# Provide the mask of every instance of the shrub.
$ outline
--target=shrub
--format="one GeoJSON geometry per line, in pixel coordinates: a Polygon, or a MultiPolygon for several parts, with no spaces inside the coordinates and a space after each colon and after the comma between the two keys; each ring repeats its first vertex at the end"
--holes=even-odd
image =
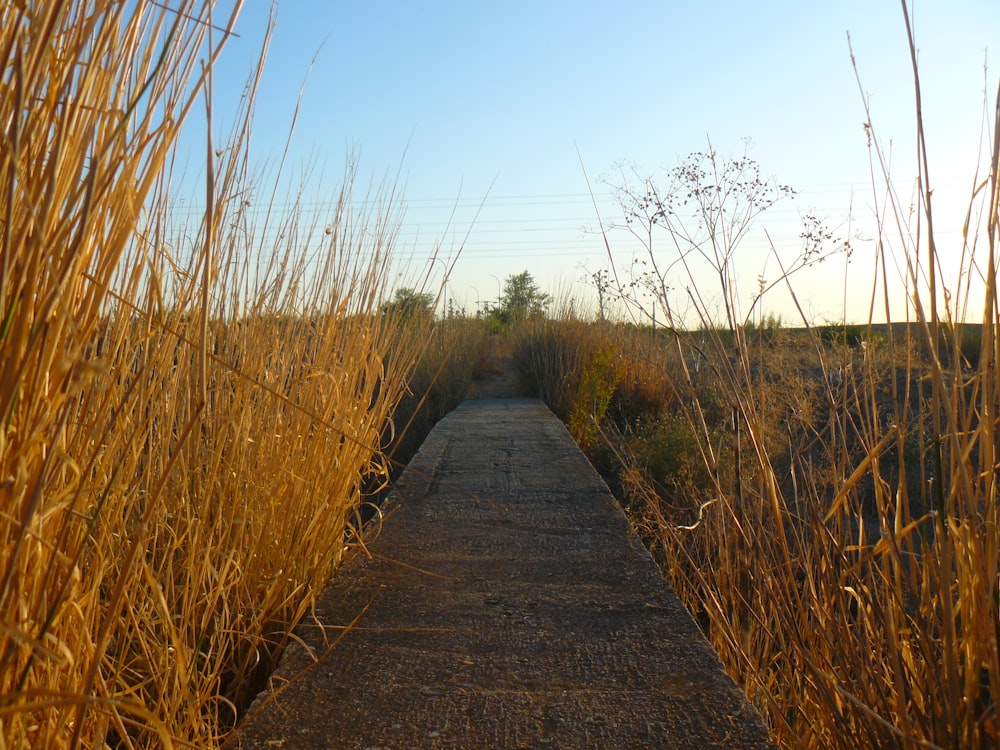
{"type": "Polygon", "coordinates": [[[618,378],[614,370],[614,354],[602,348],[596,348],[590,355],[581,374],[576,396],[568,417],[569,429],[575,440],[585,449],[592,447],[597,439],[598,431],[613,397],[618,378]]]}

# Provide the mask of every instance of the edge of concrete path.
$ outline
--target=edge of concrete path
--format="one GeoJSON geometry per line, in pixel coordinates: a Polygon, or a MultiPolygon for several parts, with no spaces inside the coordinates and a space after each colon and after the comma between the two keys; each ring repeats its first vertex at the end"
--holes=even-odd
{"type": "MultiPolygon", "coordinates": [[[[431,491],[443,464],[458,423],[466,410],[488,407],[491,402],[503,401],[511,406],[523,402],[533,402],[552,417],[553,423],[549,429],[566,434],[566,449],[577,452],[592,474],[586,481],[589,486],[600,485],[602,495],[607,495],[613,516],[621,518],[612,525],[621,527],[628,536],[630,546],[645,558],[649,571],[639,571],[648,577],[654,573],[677,604],[670,603],[673,616],[685,625],[676,631],[678,648],[704,652],[702,664],[712,661],[712,667],[718,674],[709,681],[731,697],[734,692],[742,697],[742,706],[732,715],[735,698],[729,697],[719,703],[729,705],[728,721],[738,721],[751,736],[760,736],[760,741],[751,741],[750,745],[737,741],[736,747],[771,747],[764,721],[739,686],[725,671],[723,664],[691,615],[683,606],[646,547],[628,521],[624,512],[603,480],[571,437],[565,427],[540,400],[527,398],[492,398],[488,396],[465,401],[436,425],[402,474],[386,501],[386,511],[413,502],[420,503],[431,491]]],[[[325,646],[315,638],[318,622],[310,616],[297,629],[296,637],[285,650],[270,680],[271,687],[260,692],[228,742],[227,747],[244,747],[240,740],[240,730],[254,715],[270,708],[266,705],[276,693],[281,693],[285,684],[300,680],[322,681],[322,677],[310,675],[313,665],[321,664],[325,646]]],[[[364,566],[365,561],[353,559],[346,561],[342,570],[346,576],[353,565],[364,566]]],[[[335,577],[320,596],[337,591],[339,580],[335,577]]]]}

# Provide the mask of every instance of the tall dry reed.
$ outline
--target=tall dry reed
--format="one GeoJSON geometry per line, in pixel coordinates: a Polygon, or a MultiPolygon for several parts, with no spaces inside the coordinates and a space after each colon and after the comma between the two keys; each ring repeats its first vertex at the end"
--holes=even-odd
{"type": "MultiPolygon", "coordinates": [[[[989,165],[974,182],[961,248],[942,248],[935,221],[912,26],[905,18],[915,76],[918,146],[918,212],[910,221],[907,202],[876,186],[892,183],[873,117],[866,112],[872,152],[872,189],[879,228],[871,320],[861,329],[861,342],[807,325],[797,332],[763,332],[739,323],[739,299],[726,299],[727,321],[719,328],[707,304],[711,291],[696,289],[689,299],[702,324],[700,331],[675,330],[667,339],[674,351],[675,406],[666,405],[655,426],[602,424],[605,446],[618,457],[614,473],[633,518],[727,666],[765,716],[778,743],[789,748],[991,748],[1000,745],[1000,504],[997,500],[1000,296],[997,287],[1000,150],[1000,90],[991,109],[989,165]],[[874,319],[889,315],[896,267],[902,267],[911,317],[884,325],[874,319]],[[960,287],[943,288],[945,263],[958,256],[960,287]],[[985,295],[967,280],[981,277],[985,295]],[[676,460],[665,460],[665,442],[676,460]]],[[[718,236],[716,260],[724,272],[730,247],[718,236]]],[[[664,243],[685,257],[686,236],[675,234],[664,243]]],[[[573,341],[561,343],[557,351],[573,350],[573,341]]],[[[670,255],[654,259],[667,269],[670,255]]]]}
{"type": "MultiPolygon", "coordinates": [[[[914,318],[880,336],[869,326],[869,347],[861,352],[829,352],[813,338],[812,395],[785,375],[769,383],[766,370],[753,366],[754,343],[737,338],[735,361],[715,341],[716,382],[733,413],[732,421],[707,432],[705,409],[697,397],[689,402],[688,419],[715,482],[701,496],[705,512],[694,525],[661,514],[658,500],[640,480],[633,488],[648,496],[646,520],[661,539],[667,568],[693,607],[705,616],[714,645],[766,715],[776,738],[786,747],[995,747],[1000,740],[1000,663],[998,659],[998,506],[995,486],[998,394],[995,370],[997,317],[996,261],[997,165],[1000,143],[994,135],[989,181],[978,188],[985,222],[978,237],[965,234],[964,263],[976,252],[987,286],[978,366],[970,370],[962,356],[963,313],[971,302],[968,288],[942,291],[939,279],[943,257],[936,244],[922,124],[918,119],[921,212],[916,226],[907,225],[901,204],[891,192],[880,215],[879,279],[888,286],[891,247],[904,257],[914,318]],[[776,431],[768,399],[785,389],[802,394],[812,419],[800,423],[802,410],[784,409],[785,436],[776,431]]],[[[872,143],[877,178],[888,181],[888,170],[877,140],[872,143]]]]}
{"type": "Polygon", "coordinates": [[[427,339],[424,331],[379,314],[397,225],[392,189],[374,190],[357,212],[350,170],[331,200],[327,217],[307,222],[294,194],[287,210],[280,172],[269,186],[253,168],[248,154],[257,71],[252,75],[242,114],[226,144],[206,144],[208,169],[201,221],[178,221],[170,191],[172,150],[182,122],[210,85],[212,63],[227,35],[206,2],[180,2],[173,8],[141,2],[59,2],[6,4],[0,11],[0,119],[4,124],[0,172],[0,606],[0,747],[216,747],[349,545],[363,482],[385,472],[381,442],[410,370],[427,339]]]}

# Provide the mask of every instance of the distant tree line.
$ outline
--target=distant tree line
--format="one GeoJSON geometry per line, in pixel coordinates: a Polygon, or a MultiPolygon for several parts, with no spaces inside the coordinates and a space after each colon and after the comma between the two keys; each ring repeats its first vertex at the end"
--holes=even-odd
{"type": "MultiPolygon", "coordinates": [[[[507,277],[504,284],[502,296],[497,306],[487,310],[485,316],[505,324],[510,324],[545,316],[551,303],[551,296],[540,289],[530,272],[524,271],[507,277]]],[[[403,319],[411,320],[434,317],[435,295],[430,292],[419,291],[410,287],[404,287],[396,290],[392,299],[381,306],[383,314],[397,316],[403,319]]]]}

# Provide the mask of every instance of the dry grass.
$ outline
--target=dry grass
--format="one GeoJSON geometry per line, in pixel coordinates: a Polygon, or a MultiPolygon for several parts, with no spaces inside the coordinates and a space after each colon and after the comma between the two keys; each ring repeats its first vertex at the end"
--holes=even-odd
{"type": "Polygon", "coordinates": [[[434,425],[464,399],[482,361],[487,358],[490,344],[482,320],[454,316],[438,322],[408,380],[407,393],[393,413],[394,424],[393,440],[383,441],[391,444],[390,454],[395,470],[410,460],[434,425]]]}
{"type": "Polygon", "coordinates": [[[863,348],[827,343],[817,330],[773,331],[766,339],[745,337],[740,344],[719,330],[651,336],[648,330],[571,321],[536,325],[515,346],[527,370],[548,383],[538,389],[572,426],[592,400],[592,352],[619,352],[607,370],[608,409],[588,414],[602,439],[592,444],[575,435],[621,499],[636,526],[727,666],[768,720],[775,738],[785,747],[991,747],[996,745],[998,572],[995,498],[986,487],[992,473],[982,459],[996,422],[983,422],[983,392],[995,382],[990,369],[938,371],[945,392],[934,391],[934,368],[921,326],[898,327],[892,337],[872,329],[863,348]],[[654,360],[673,390],[647,402],[625,399],[630,371],[645,371],[654,360]],[[933,409],[959,424],[934,441],[933,409]]]}
{"type": "Polygon", "coordinates": [[[591,323],[568,314],[557,320],[543,319],[528,321],[514,328],[510,337],[513,362],[525,392],[543,399],[558,416],[568,422],[575,412],[578,422],[594,416],[594,401],[607,401],[598,422],[609,416],[626,420],[654,416],[663,408],[671,404],[675,394],[668,376],[675,362],[672,351],[658,345],[660,338],[627,326],[608,323],[591,323]]]}
{"type": "MultiPolygon", "coordinates": [[[[718,329],[697,293],[693,294],[704,328],[659,339],[675,394],[653,418],[602,422],[603,445],[591,450],[612,476],[635,522],[727,666],[763,713],[781,746],[819,748],[992,748],[1000,744],[1000,506],[997,502],[1000,296],[997,286],[1000,105],[997,97],[987,178],[976,182],[961,254],[963,280],[981,274],[986,286],[980,326],[962,326],[978,303],[972,287],[941,289],[943,254],[936,244],[921,121],[916,122],[921,149],[919,218],[908,224],[905,203],[874,189],[889,173],[873,128],[873,189],[881,230],[875,310],[888,313],[887,270],[902,262],[914,318],[888,327],[864,326],[865,346],[848,346],[816,329],[763,334],[741,326],[718,329]]],[[[531,356],[546,383],[537,390],[568,416],[572,372],[585,372],[588,342],[604,337],[604,327],[571,321],[539,347],[527,337],[524,350],[550,349],[531,356]]],[[[729,298],[730,319],[739,320],[737,299],[729,298]]]]}
{"type": "Polygon", "coordinates": [[[248,154],[255,82],[252,77],[242,119],[217,151],[210,142],[205,215],[193,226],[172,220],[169,164],[180,125],[210,83],[211,62],[226,34],[218,32],[209,55],[209,6],[192,0],[168,12],[159,3],[8,3],[0,11],[0,119],[6,124],[0,157],[0,673],[0,747],[216,747],[276,654],[346,551],[363,484],[387,472],[381,451],[388,421],[427,342],[426,329],[379,315],[396,228],[392,188],[367,196],[370,213],[353,212],[351,171],[321,224],[306,224],[296,207],[278,215],[280,174],[270,187],[253,176],[248,154]],[[251,204],[249,195],[271,194],[263,207],[251,204]]]}

